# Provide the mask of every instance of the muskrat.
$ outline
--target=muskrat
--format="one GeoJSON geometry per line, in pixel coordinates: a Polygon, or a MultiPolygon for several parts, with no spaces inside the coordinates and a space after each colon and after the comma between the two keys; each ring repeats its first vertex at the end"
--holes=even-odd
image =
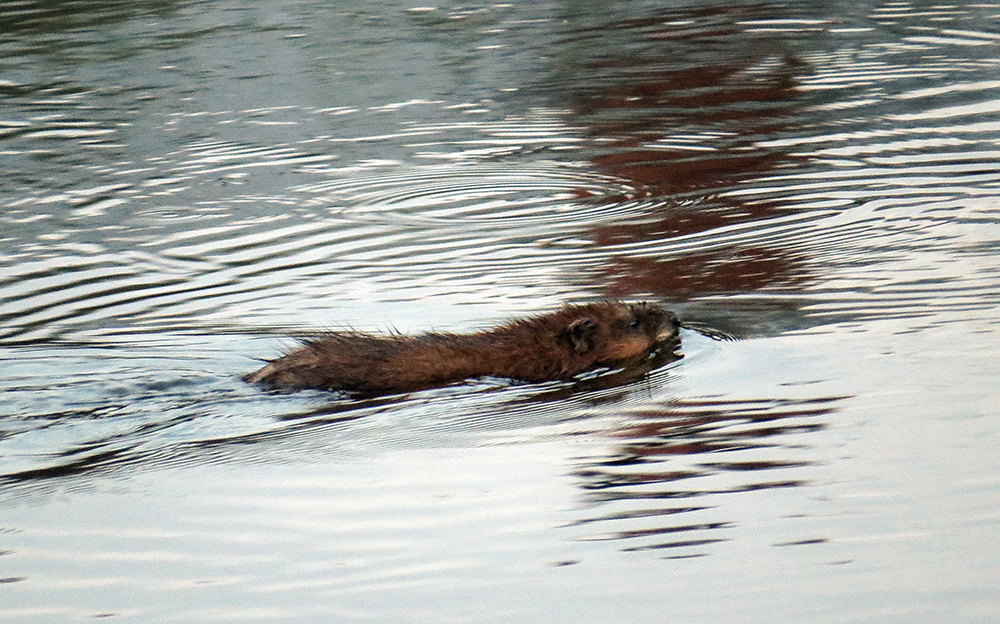
{"type": "Polygon", "coordinates": [[[415,336],[397,334],[377,335],[353,331],[334,332],[307,341],[301,346],[242,378],[248,382],[261,384],[272,388],[338,390],[368,394],[386,394],[431,388],[478,377],[497,377],[532,382],[570,379],[582,373],[600,368],[622,368],[641,361],[660,348],[675,348],[679,342],[679,323],[675,315],[654,304],[607,301],[586,305],[567,305],[554,313],[512,322],[491,330],[471,334],[431,333],[415,336]]]}

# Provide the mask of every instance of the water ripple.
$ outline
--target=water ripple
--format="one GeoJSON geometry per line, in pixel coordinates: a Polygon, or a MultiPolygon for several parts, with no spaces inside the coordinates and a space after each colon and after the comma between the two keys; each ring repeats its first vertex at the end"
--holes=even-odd
{"type": "Polygon", "coordinates": [[[625,551],[678,550],[677,557],[703,556],[705,547],[729,539],[726,534],[738,524],[724,516],[723,495],[798,487],[808,484],[798,473],[812,462],[796,458],[799,436],[824,428],[824,420],[844,397],[826,397],[813,399],[777,401],[706,400],[674,401],[665,406],[645,405],[612,435],[621,442],[615,454],[587,459],[574,472],[592,505],[589,515],[574,524],[591,532],[578,536],[578,540],[621,541],[625,551]],[[727,461],[708,459],[724,452],[738,453],[738,459],[727,461]]]}
{"type": "Polygon", "coordinates": [[[629,191],[630,187],[621,180],[592,173],[585,169],[554,163],[535,162],[529,167],[505,165],[485,166],[434,166],[404,173],[312,185],[297,190],[315,194],[331,204],[342,206],[353,215],[368,213],[387,219],[395,217],[413,221],[465,226],[479,222],[497,223],[507,227],[532,227],[541,224],[570,220],[583,222],[600,216],[601,209],[580,205],[574,199],[607,196],[616,196],[629,191]]]}
{"type": "Polygon", "coordinates": [[[752,619],[753,605],[777,604],[796,621],[869,620],[915,611],[988,621],[996,552],[966,546],[989,543],[995,523],[995,386],[1000,299],[1000,86],[997,8],[987,4],[708,3],[655,8],[650,2],[497,4],[462,8],[415,8],[405,3],[127,2],[0,2],[0,161],[0,491],[5,519],[0,559],[14,617],[50,614],[61,620],[141,614],[143,621],[242,619],[496,620],[531,621],[554,604],[572,622],[662,620],[664,595],[676,620],[752,619]],[[497,378],[372,400],[325,392],[266,393],[239,376],[324,328],[465,332],[577,302],[608,297],[661,301],[682,316],[682,359],[653,358],[639,371],[602,371],[571,382],[520,384],[497,378]],[[883,591],[872,607],[872,578],[883,591]]]}
{"type": "MultiPolygon", "coordinates": [[[[997,59],[989,45],[997,35],[964,22],[930,29],[910,5],[834,20],[791,6],[754,5],[713,10],[676,9],[608,24],[568,20],[556,65],[508,91],[479,99],[397,92],[378,101],[329,97],[242,107],[191,105],[170,88],[177,66],[164,66],[164,92],[128,84],[90,85],[80,76],[30,79],[23,71],[0,84],[15,110],[0,123],[0,140],[11,165],[3,196],[0,292],[0,342],[4,347],[70,345],[110,348],[231,334],[308,334],[327,327],[463,329],[551,308],[566,299],[652,298],[678,308],[689,326],[719,336],[773,335],[881,320],[902,320],[900,331],[972,321],[994,323],[1000,226],[995,199],[1000,188],[997,59]]],[[[56,401],[44,416],[128,421],[116,408],[70,408],[56,401]]],[[[227,352],[272,357],[282,343],[227,344],[227,352]]],[[[407,14],[404,21],[439,36],[452,22],[407,14]]],[[[476,399],[494,424],[504,419],[487,391],[476,399]]],[[[967,21],[974,9],[937,7],[930,14],[967,21]]],[[[593,396],[622,401],[616,390],[595,390],[593,396]]],[[[44,392],[27,376],[12,385],[44,392]]],[[[146,398],[122,369],[123,386],[146,398]]],[[[125,446],[143,436],[125,429],[125,446]]],[[[175,396],[181,414],[194,404],[175,396]]],[[[230,362],[233,376],[250,363],[230,362]]],[[[212,36],[195,28],[191,38],[212,36]]]]}

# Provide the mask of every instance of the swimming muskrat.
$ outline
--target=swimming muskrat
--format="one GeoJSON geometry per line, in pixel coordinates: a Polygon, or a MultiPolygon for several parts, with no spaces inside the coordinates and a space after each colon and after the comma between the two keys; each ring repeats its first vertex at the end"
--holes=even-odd
{"type": "Polygon", "coordinates": [[[352,331],[331,333],[306,341],[303,346],[243,377],[245,381],[283,389],[302,389],[341,390],[366,394],[386,394],[431,388],[477,377],[500,377],[529,382],[565,380],[598,368],[621,368],[641,361],[660,348],[675,348],[679,342],[679,323],[675,315],[654,304],[609,301],[585,305],[567,305],[553,313],[513,322],[491,330],[471,334],[429,333],[414,337],[397,334],[375,335],[352,331]]]}

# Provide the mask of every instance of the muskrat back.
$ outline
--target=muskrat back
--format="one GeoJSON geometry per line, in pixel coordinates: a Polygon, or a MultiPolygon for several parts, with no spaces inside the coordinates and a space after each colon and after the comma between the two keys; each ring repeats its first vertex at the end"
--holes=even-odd
{"type": "Polygon", "coordinates": [[[586,305],[567,305],[553,313],[512,322],[494,329],[471,334],[429,333],[417,336],[377,335],[359,332],[333,332],[305,342],[302,346],[243,378],[247,382],[261,384],[272,388],[338,390],[374,394],[414,391],[484,376],[509,378],[529,382],[564,380],[598,368],[620,368],[642,360],[658,348],[675,347],[679,341],[679,324],[676,316],[656,304],[607,301],[586,305]]]}

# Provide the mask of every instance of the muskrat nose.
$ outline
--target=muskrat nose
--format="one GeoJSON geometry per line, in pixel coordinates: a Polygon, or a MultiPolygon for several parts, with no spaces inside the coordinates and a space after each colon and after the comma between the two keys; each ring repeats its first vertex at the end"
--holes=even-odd
{"type": "Polygon", "coordinates": [[[679,336],[680,323],[678,318],[673,312],[665,311],[663,322],[657,334],[656,339],[659,342],[674,339],[679,336]]]}

